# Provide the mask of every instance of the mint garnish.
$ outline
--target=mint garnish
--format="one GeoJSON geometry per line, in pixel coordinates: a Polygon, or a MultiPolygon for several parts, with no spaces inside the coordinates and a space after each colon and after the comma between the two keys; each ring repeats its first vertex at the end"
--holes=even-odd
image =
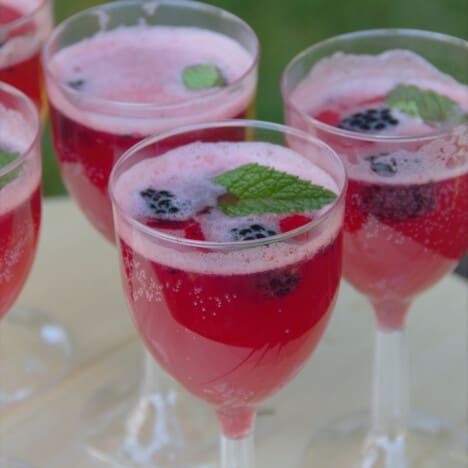
{"type": "Polygon", "coordinates": [[[337,196],[331,191],[295,176],[272,168],[254,163],[249,163],[221,174],[212,179],[215,183],[224,186],[228,193],[218,198],[219,207],[225,214],[233,217],[238,216],[268,214],[284,214],[297,213],[319,209],[335,200],[337,196]]]}
{"type": "Polygon", "coordinates": [[[441,123],[451,121],[455,122],[457,121],[462,122],[466,120],[468,116],[460,114],[460,110],[458,104],[447,96],[441,95],[432,90],[423,90],[414,85],[399,85],[388,94],[385,101],[387,105],[413,117],[418,117],[428,123],[441,123]]]}
{"type": "Polygon", "coordinates": [[[182,77],[185,87],[192,90],[198,90],[216,87],[221,87],[226,85],[226,81],[222,74],[221,70],[217,66],[210,64],[197,64],[184,69],[182,73],[182,77]]]}
{"type": "MultiPolygon", "coordinates": [[[[0,149],[0,169],[5,167],[19,157],[21,153],[15,152],[7,152],[0,149]]],[[[0,176],[0,190],[9,183],[13,181],[18,175],[21,169],[21,165],[13,170],[6,174],[0,176]]]]}

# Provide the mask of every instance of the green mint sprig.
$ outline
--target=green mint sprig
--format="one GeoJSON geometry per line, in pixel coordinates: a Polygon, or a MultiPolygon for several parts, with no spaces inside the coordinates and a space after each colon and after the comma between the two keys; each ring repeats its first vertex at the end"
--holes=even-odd
{"type": "Polygon", "coordinates": [[[468,120],[468,115],[462,115],[458,104],[447,96],[439,94],[432,90],[423,90],[414,85],[399,85],[386,96],[385,101],[387,105],[411,116],[420,118],[426,122],[432,124],[448,122],[461,123],[468,120]]]}
{"type": "MultiPolygon", "coordinates": [[[[21,153],[15,152],[10,152],[4,151],[0,149],[0,169],[5,167],[19,157],[21,153]]],[[[17,178],[21,169],[21,166],[18,167],[6,174],[0,176],[0,189],[1,189],[11,182],[17,178]]]]}
{"type": "Polygon", "coordinates": [[[267,214],[288,214],[320,209],[335,200],[337,196],[334,192],[290,174],[265,166],[254,163],[249,163],[223,173],[213,178],[212,181],[226,188],[227,193],[218,198],[218,206],[226,215],[234,217],[239,216],[267,214]]]}
{"type": "Polygon", "coordinates": [[[222,87],[226,85],[226,81],[221,71],[217,66],[210,64],[197,64],[183,69],[182,76],[185,87],[192,90],[200,90],[215,87],[222,87]]]}

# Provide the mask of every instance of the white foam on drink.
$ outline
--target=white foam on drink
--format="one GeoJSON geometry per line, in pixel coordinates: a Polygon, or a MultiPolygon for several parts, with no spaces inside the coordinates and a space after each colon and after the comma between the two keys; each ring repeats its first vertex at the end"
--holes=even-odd
{"type": "MultiPolygon", "coordinates": [[[[8,212],[26,201],[37,188],[40,182],[40,157],[34,151],[38,152],[40,148],[34,148],[22,164],[18,177],[0,189],[0,216],[8,212]]],[[[10,152],[18,152],[22,154],[26,151],[31,144],[34,137],[34,127],[17,111],[7,108],[0,103],[0,149],[10,152]]]]}
{"type": "Polygon", "coordinates": [[[4,5],[22,13],[24,15],[29,14],[38,8],[41,4],[45,3],[45,0],[0,0],[0,9],[2,5],[4,5]]]}
{"type": "MultiPolygon", "coordinates": [[[[317,114],[320,110],[329,108],[335,104],[339,106],[342,102],[352,106],[353,102],[357,103],[377,97],[386,95],[400,84],[415,85],[422,89],[431,89],[456,101],[464,111],[468,113],[468,87],[459,83],[452,77],[443,73],[430,63],[413,52],[405,50],[390,50],[377,55],[352,55],[338,52],[318,62],[312,69],[310,73],[297,87],[291,95],[291,101],[299,108],[311,115],[317,114]]],[[[406,119],[397,128],[378,133],[384,135],[396,135],[400,136],[431,133],[435,130],[417,118],[406,119]],[[410,125],[408,130],[404,124],[410,125]]],[[[399,112],[398,117],[406,117],[399,112]]]]}
{"type": "Polygon", "coordinates": [[[134,132],[143,135],[161,132],[184,124],[233,117],[245,111],[254,96],[255,77],[242,84],[238,89],[227,90],[223,95],[223,88],[213,88],[202,90],[186,89],[182,79],[182,71],[186,67],[202,63],[217,65],[228,83],[232,83],[239,79],[252,65],[254,57],[236,41],[223,34],[195,27],[149,26],[143,25],[124,27],[98,33],[92,37],[61,50],[50,59],[49,69],[55,80],[49,79],[47,85],[52,104],[70,118],[95,129],[120,134],[134,132]],[[112,114],[97,103],[91,108],[78,98],[73,98],[56,84],[55,79],[63,85],[82,79],[84,84],[79,88],[80,95],[87,98],[94,97],[117,103],[154,104],[154,108],[144,111],[132,110],[130,106],[112,114]],[[214,93],[222,95],[219,99],[211,100],[214,93]],[[159,106],[177,106],[181,107],[164,108],[159,106]]]}
{"type": "MultiPolygon", "coordinates": [[[[123,240],[144,257],[171,267],[194,272],[218,274],[244,274],[282,267],[302,260],[313,255],[332,241],[338,233],[341,213],[339,209],[320,225],[315,228],[312,235],[305,241],[292,240],[255,248],[243,249],[240,241],[239,248],[216,252],[182,246],[173,248],[167,243],[155,240],[131,227],[121,213],[126,213],[133,217],[146,213],[140,192],[150,187],[159,189],[162,180],[163,187],[184,198],[190,196],[190,192],[185,192],[185,184],[199,185],[205,193],[205,198],[211,198],[213,206],[217,195],[224,190],[209,180],[214,176],[244,164],[255,162],[295,175],[338,193],[338,187],[332,177],[299,154],[288,148],[262,142],[242,142],[204,143],[198,142],[169,151],[161,156],[140,162],[121,175],[116,183],[114,193],[117,204],[117,231],[123,240]]],[[[208,241],[232,241],[229,232],[231,228],[241,226],[248,222],[274,223],[275,216],[248,216],[231,218],[213,209],[209,215],[199,215],[197,218],[208,241]]],[[[314,213],[315,219],[330,208],[325,207],[314,213]]]]}
{"type": "MultiPolygon", "coordinates": [[[[452,77],[443,73],[426,60],[410,51],[404,50],[391,50],[378,55],[350,55],[338,52],[329,57],[323,59],[314,66],[309,74],[292,93],[290,98],[295,107],[310,115],[316,115],[325,109],[339,111],[373,98],[386,95],[399,84],[414,85],[422,89],[429,89],[446,96],[458,103],[462,113],[468,113],[468,86],[459,83],[452,77]]],[[[468,125],[449,131],[443,136],[415,144],[386,141],[360,144],[359,135],[365,141],[367,133],[356,133],[358,139],[349,141],[347,148],[343,150],[348,171],[350,178],[383,184],[422,183],[432,180],[440,180],[461,175],[468,170],[468,125]],[[398,166],[398,173],[391,177],[383,177],[372,171],[367,157],[385,155],[383,161],[393,158],[398,166]]],[[[418,118],[414,118],[392,109],[392,113],[400,121],[398,126],[391,126],[377,134],[383,137],[409,137],[434,134],[440,132],[440,128],[434,128],[418,118]]]]}
{"type": "Polygon", "coordinates": [[[7,25],[0,25],[0,41],[3,45],[0,48],[0,69],[12,66],[31,58],[34,54],[39,53],[40,48],[52,30],[53,22],[52,6],[44,0],[0,0],[0,5],[6,5],[27,15],[32,13],[44,3],[44,7],[40,8],[34,16],[34,31],[29,31],[8,37],[11,33],[7,25]]]}

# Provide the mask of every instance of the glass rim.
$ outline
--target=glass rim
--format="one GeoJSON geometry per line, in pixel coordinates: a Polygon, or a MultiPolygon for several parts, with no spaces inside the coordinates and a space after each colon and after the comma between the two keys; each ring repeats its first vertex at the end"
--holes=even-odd
{"type": "Polygon", "coordinates": [[[273,244],[292,238],[315,229],[335,211],[345,197],[348,180],[347,172],[341,159],[331,147],[322,141],[300,130],[277,123],[256,120],[240,119],[208,122],[184,126],[156,135],[150,136],[133,146],[124,153],[113,167],[109,179],[108,190],[114,213],[118,211],[133,228],[153,238],[173,244],[201,248],[208,250],[224,251],[237,250],[273,244]],[[116,176],[121,166],[141,150],[159,141],[193,131],[217,128],[230,128],[232,127],[254,128],[272,131],[302,138],[326,150],[340,169],[340,175],[343,179],[341,186],[339,184],[337,197],[320,216],[301,226],[290,231],[265,238],[245,241],[230,241],[222,242],[188,239],[164,233],[165,232],[147,226],[128,213],[118,204],[114,195],[114,188],[120,176],[116,176]]]}
{"type": "MultiPolygon", "coordinates": [[[[83,103],[102,104],[104,108],[114,109],[123,111],[130,109],[144,112],[149,110],[170,111],[179,109],[206,101],[206,99],[214,99],[227,93],[239,86],[258,66],[260,51],[260,45],[258,37],[252,27],[241,18],[219,7],[193,0],[118,0],[89,8],[78,12],[56,25],[48,37],[41,51],[41,60],[45,75],[56,84],[62,93],[83,103]],[[224,18],[233,20],[247,29],[254,39],[254,49],[250,64],[238,78],[224,87],[216,88],[202,96],[198,96],[191,99],[171,104],[162,104],[143,102],[130,102],[87,95],[66,85],[58,80],[50,68],[49,64],[55,53],[50,53],[50,49],[53,43],[65,29],[68,25],[83,16],[125,6],[142,6],[146,4],[161,4],[173,6],[187,7],[191,10],[217,12],[224,18]]],[[[88,39],[84,37],[80,40],[88,39]]]]}
{"type": "Polygon", "coordinates": [[[325,46],[341,41],[350,39],[371,37],[400,36],[414,37],[439,40],[455,45],[464,47],[468,51],[468,41],[457,37],[442,33],[426,30],[399,28],[375,28],[377,29],[360,30],[342,34],[328,38],[313,44],[295,55],[287,64],[282,74],[280,87],[285,107],[289,107],[299,114],[309,123],[315,127],[330,134],[344,138],[363,141],[397,143],[409,143],[414,142],[429,141],[451,133],[457,129],[465,126],[468,124],[461,123],[449,128],[434,131],[428,134],[413,136],[386,136],[374,134],[366,134],[343,129],[334,126],[320,121],[309,115],[291,102],[290,98],[291,92],[287,91],[287,76],[292,68],[300,62],[306,57],[325,46]]]}
{"type": "MultiPolygon", "coordinates": [[[[0,81],[0,90],[5,91],[19,101],[25,104],[32,115],[34,120],[33,124],[34,128],[34,133],[30,143],[24,150],[20,152],[20,156],[12,161],[8,164],[0,169],[0,177],[6,175],[19,166],[25,161],[40,138],[41,132],[41,125],[39,113],[35,105],[29,97],[21,91],[14,87],[6,83],[0,81]]],[[[3,105],[1,99],[0,101],[0,105],[3,105]]]]}
{"type": "Polygon", "coordinates": [[[7,32],[18,27],[23,25],[23,24],[28,22],[46,6],[46,5],[51,4],[51,0],[42,0],[41,3],[30,12],[29,12],[17,19],[13,21],[4,24],[0,24],[0,34],[6,31],[7,32]]]}

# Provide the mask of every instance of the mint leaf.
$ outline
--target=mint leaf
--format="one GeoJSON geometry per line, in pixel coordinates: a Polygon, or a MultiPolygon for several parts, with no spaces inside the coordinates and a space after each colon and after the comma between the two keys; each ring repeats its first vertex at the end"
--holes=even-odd
{"type": "MultiPolygon", "coordinates": [[[[7,152],[0,149],[0,169],[5,167],[19,157],[21,153],[15,152],[7,152]]],[[[18,175],[21,169],[21,166],[18,167],[6,174],[0,176],[0,190],[9,183],[13,181],[18,175]]]]}
{"type": "Polygon", "coordinates": [[[276,170],[272,168],[254,163],[249,163],[221,174],[212,179],[215,183],[224,186],[228,193],[218,199],[219,208],[227,215],[235,217],[256,214],[282,214],[297,213],[319,209],[335,200],[336,194],[324,188],[290,174],[276,170]]]}
{"type": "Polygon", "coordinates": [[[210,64],[197,64],[184,69],[182,73],[182,77],[185,87],[192,90],[198,90],[216,87],[221,87],[226,85],[226,81],[223,76],[221,71],[217,66],[210,64]]]}
{"type": "Polygon", "coordinates": [[[462,121],[462,117],[459,112],[459,108],[458,104],[447,96],[441,95],[432,90],[423,90],[414,85],[399,85],[388,94],[385,101],[387,105],[411,116],[420,118],[429,123],[440,123],[457,120],[462,121]]]}

